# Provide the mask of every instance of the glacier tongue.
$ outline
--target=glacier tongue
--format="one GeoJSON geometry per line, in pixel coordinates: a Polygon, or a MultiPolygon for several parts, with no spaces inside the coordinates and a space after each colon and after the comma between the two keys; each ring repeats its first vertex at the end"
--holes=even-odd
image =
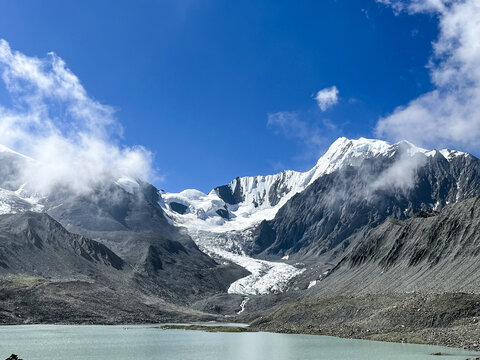
{"type": "Polygon", "coordinates": [[[253,295],[261,295],[271,293],[279,293],[285,291],[290,280],[304,271],[286,263],[261,260],[252,258],[242,253],[241,249],[237,249],[231,248],[236,244],[223,241],[218,241],[217,237],[222,234],[216,234],[211,232],[199,231],[189,231],[189,234],[199,247],[204,252],[215,258],[219,257],[237,264],[248,270],[251,274],[232,283],[227,292],[232,294],[253,295]]]}

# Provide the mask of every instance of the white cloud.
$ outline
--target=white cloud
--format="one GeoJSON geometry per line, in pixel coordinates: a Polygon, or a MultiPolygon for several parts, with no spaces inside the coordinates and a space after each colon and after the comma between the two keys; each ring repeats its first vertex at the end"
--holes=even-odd
{"type": "Polygon", "coordinates": [[[480,2],[476,0],[414,0],[408,1],[376,0],[391,7],[397,11],[405,11],[411,14],[420,13],[430,13],[438,16],[439,26],[439,37],[433,45],[434,52],[429,64],[432,83],[436,89],[413,100],[405,106],[399,107],[389,116],[379,120],[376,129],[377,136],[384,136],[393,140],[407,139],[424,146],[441,147],[445,144],[462,147],[468,150],[480,150],[480,21],[480,2]]]}
{"type": "Polygon", "coordinates": [[[370,184],[369,191],[396,189],[397,190],[408,191],[414,187],[415,183],[415,174],[419,168],[425,164],[427,160],[425,156],[412,156],[407,152],[403,152],[400,156],[390,167],[385,170],[370,184]]]}
{"type": "Polygon", "coordinates": [[[126,147],[119,144],[122,128],[114,116],[114,109],[96,101],[89,96],[77,77],[66,66],[65,62],[53,53],[42,59],[27,56],[19,52],[13,51],[5,40],[0,40],[0,73],[6,89],[11,96],[12,106],[0,106],[0,143],[38,160],[23,171],[22,177],[37,191],[43,192],[48,191],[58,184],[67,185],[78,191],[87,191],[100,182],[124,175],[141,178],[147,180],[153,175],[151,168],[151,153],[143,147],[126,147]]]}
{"type": "Polygon", "coordinates": [[[319,107],[322,111],[325,111],[332,106],[338,103],[338,96],[339,92],[335,85],[331,87],[327,88],[321,90],[316,93],[315,100],[316,100],[319,107]]]}

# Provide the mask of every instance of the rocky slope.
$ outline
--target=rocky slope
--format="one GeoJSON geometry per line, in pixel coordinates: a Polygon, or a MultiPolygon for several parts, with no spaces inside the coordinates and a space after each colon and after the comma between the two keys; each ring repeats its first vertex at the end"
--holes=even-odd
{"type": "Polygon", "coordinates": [[[44,278],[71,279],[88,279],[92,273],[117,272],[125,268],[125,262],[107,247],[97,242],[79,235],[72,234],[65,230],[61,225],[46,214],[40,213],[27,212],[19,214],[0,215],[0,274],[20,274],[27,276],[36,276],[44,278]]]}
{"type": "Polygon", "coordinates": [[[252,328],[263,331],[316,334],[373,340],[432,344],[480,350],[479,336],[480,332],[480,294],[454,293],[433,294],[425,293],[404,293],[388,294],[381,294],[354,296],[311,296],[295,302],[291,302],[266,315],[258,317],[251,325],[252,328]]]}
{"type": "Polygon", "coordinates": [[[475,197],[458,203],[446,206],[441,212],[422,212],[410,219],[402,221],[390,218],[377,227],[369,231],[354,248],[327,276],[314,287],[319,291],[329,291],[333,288],[337,293],[350,294],[381,292],[405,292],[414,291],[437,292],[478,292],[480,285],[480,197],[475,197]]]}
{"type": "Polygon", "coordinates": [[[244,270],[230,265],[220,265],[198,250],[193,243],[189,249],[176,241],[165,239],[157,235],[132,237],[131,242],[124,241],[125,248],[139,253],[137,262],[121,257],[99,242],[71,233],[45,213],[28,213],[0,215],[0,284],[0,323],[48,322],[105,322],[109,323],[169,320],[181,318],[199,319],[209,316],[187,309],[188,304],[219,293],[224,293],[231,282],[246,274],[244,270]]]}
{"type": "Polygon", "coordinates": [[[441,212],[420,212],[415,217],[405,220],[390,218],[367,233],[350,252],[328,273],[317,279],[315,284],[305,291],[304,297],[278,307],[265,316],[260,316],[254,323],[259,329],[292,332],[305,332],[372,339],[434,343],[479,349],[480,325],[480,296],[478,292],[480,281],[480,197],[475,197],[445,207],[441,212]]]}

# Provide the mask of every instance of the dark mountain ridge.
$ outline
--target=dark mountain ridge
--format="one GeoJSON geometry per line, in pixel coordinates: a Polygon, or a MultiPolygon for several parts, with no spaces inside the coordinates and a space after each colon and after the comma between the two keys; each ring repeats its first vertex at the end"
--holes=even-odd
{"type": "Polygon", "coordinates": [[[88,239],[83,236],[70,233],[51,217],[44,213],[25,212],[21,214],[0,215],[0,272],[52,278],[62,278],[66,277],[77,278],[83,276],[89,277],[97,266],[110,270],[122,270],[125,266],[125,262],[107,247],[99,242],[88,239]]]}

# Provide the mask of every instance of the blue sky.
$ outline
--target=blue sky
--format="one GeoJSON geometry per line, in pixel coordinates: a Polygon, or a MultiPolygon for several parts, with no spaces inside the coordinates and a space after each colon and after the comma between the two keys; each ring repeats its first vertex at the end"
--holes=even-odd
{"type": "MultiPolygon", "coordinates": [[[[155,181],[158,187],[170,191],[194,188],[207,191],[238,176],[268,174],[287,168],[302,170],[309,169],[333,140],[340,136],[355,137],[374,137],[378,120],[391,114],[397,106],[403,105],[433,89],[427,65],[432,53],[432,42],[438,37],[438,17],[434,14],[395,14],[390,7],[372,0],[272,1],[196,1],[192,0],[142,1],[12,1],[0,0],[0,35],[12,48],[30,56],[42,58],[51,50],[64,60],[67,66],[80,80],[91,97],[114,108],[117,118],[124,128],[122,143],[128,145],[141,144],[154,153],[154,168],[159,176],[155,181]],[[290,113],[308,134],[317,134],[316,141],[292,128],[282,128],[268,123],[269,114],[290,113]],[[339,92],[337,104],[322,112],[314,98],[318,91],[335,85],[339,92]]],[[[0,92],[0,103],[11,101],[3,88],[0,92]]]]}

